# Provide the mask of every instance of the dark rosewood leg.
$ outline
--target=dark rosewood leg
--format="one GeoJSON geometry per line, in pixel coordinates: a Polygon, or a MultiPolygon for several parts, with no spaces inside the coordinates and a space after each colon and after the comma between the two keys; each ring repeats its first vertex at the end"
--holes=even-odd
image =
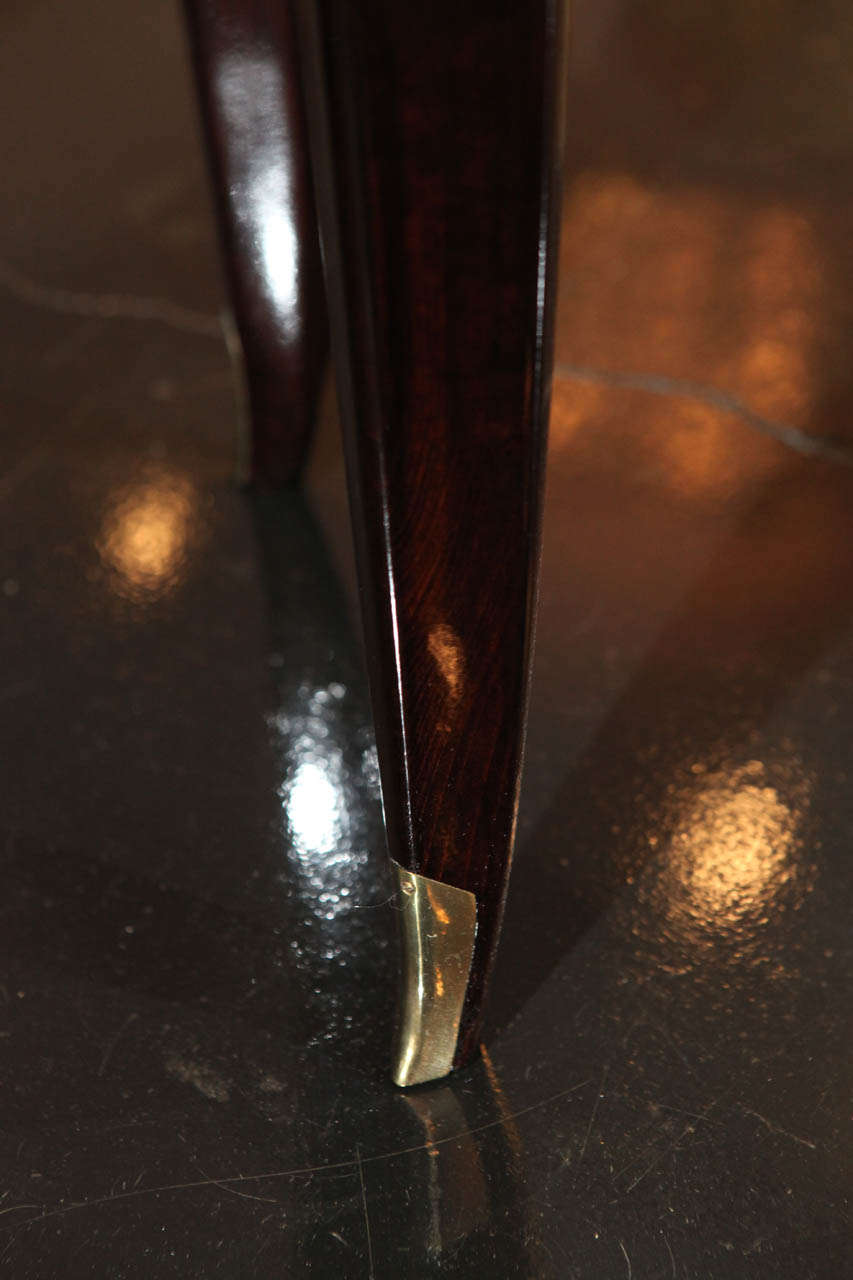
{"type": "Polygon", "coordinates": [[[305,454],[318,403],[327,356],[327,331],[322,273],[291,0],[185,0],[232,303],[245,358],[251,418],[251,478],[268,487],[295,480],[305,454]]]}
{"type": "Polygon", "coordinates": [[[541,489],[551,361],[551,272],[558,215],[558,101],[564,73],[565,23],[561,0],[302,0],[299,6],[335,354],[344,422],[388,839],[403,893],[406,979],[397,1082],[415,1084],[463,1063],[477,1044],[484,993],[500,927],[516,817],[539,543],[541,489]]]}

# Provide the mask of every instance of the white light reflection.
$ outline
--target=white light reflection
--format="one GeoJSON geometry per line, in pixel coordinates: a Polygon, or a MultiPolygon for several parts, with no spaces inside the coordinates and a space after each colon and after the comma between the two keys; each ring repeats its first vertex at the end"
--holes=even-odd
{"type": "Polygon", "coordinates": [[[288,822],[295,846],[302,853],[321,853],[329,851],[334,845],[340,834],[340,824],[338,818],[340,807],[339,794],[324,765],[314,761],[309,761],[299,766],[285,791],[284,799],[286,804],[288,822]]]}
{"type": "Polygon", "coordinates": [[[298,873],[308,897],[319,907],[318,915],[330,921],[349,909],[354,886],[366,858],[364,851],[353,848],[354,834],[351,824],[352,789],[365,784],[353,775],[352,765],[345,761],[341,746],[340,703],[347,693],[343,686],[334,682],[327,688],[313,689],[304,685],[296,691],[293,711],[274,715],[269,723],[280,743],[285,774],[278,790],[282,806],[283,831],[292,860],[292,870],[298,873]]]}
{"type": "Polygon", "coordinates": [[[294,223],[294,170],[293,142],[286,128],[285,94],[279,70],[274,60],[255,53],[239,52],[224,58],[217,77],[219,97],[236,154],[244,167],[232,188],[232,201],[240,219],[258,250],[261,277],[267,294],[276,309],[280,325],[286,331],[294,327],[298,296],[298,239],[294,223]]]}
{"type": "Polygon", "coordinates": [[[287,186],[277,171],[272,168],[257,179],[253,195],[259,210],[260,228],[260,246],[267,286],[280,313],[290,313],[295,310],[297,303],[296,279],[297,267],[297,243],[290,210],[287,203],[289,196],[287,186]]]}

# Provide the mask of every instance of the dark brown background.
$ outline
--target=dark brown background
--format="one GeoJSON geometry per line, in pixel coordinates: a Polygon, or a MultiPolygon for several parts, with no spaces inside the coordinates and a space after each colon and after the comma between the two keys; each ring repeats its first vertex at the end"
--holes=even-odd
{"type": "Polygon", "coordinates": [[[179,17],[172,5],[7,4],[1,22],[0,397],[0,704],[4,886],[0,940],[0,1255],[14,1277],[327,1275],[666,1278],[838,1277],[849,1272],[849,1139],[853,512],[850,72],[853,22],[844,4],[578,3],[575,39],[541,613],[517,859],[484,1059],[451,1083],[404,1098],[387,1083],[395,942],[358,634],[348,598],[343,493],[334,441],[320,441],[307,501],[250,503],[230,485],[234,410],[228,365],[216,320],[222,290],[179,17]]]}

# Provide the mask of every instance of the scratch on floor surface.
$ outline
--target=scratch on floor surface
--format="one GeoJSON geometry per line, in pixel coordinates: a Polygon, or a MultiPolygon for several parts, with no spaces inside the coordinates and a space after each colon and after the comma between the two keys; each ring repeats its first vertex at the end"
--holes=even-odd
{"type": "Polygon", "coordinates": [[[694,1130],[694,1126],[689,1122],[683,1129],[674,1142],[659,1150],[652,1160],[626,1188],[626,1194],[630,1193],[664,1158],[675,1153],[684,1139],[694,1130]]]}
{"type": "Polygon", "coordinates": [[[356,1145],[356,1158],[359,1176],[364,1217],[368,1256],[368,1274],[369,1280],[374,1280],[374,1266],[372,1244],[363,1167],[359,1147],[356,1145]]]}
{"type": "Polygon", "coordinates": [[[632,1265],[628,1254],[624,1244],[620,1239],[618,1242],[625,1259],[627,1267],[627,1280],[632,1280],[632,1265]]]}
{"type": "Polygon", "coordinates": [[[130,1013],[118,1031],[108,1043],[103,1053],[97,1072],[97,1076],[103,1076],[107,1064],[119,1040],[127,1029],[138,1017],[138,1013],[130,1013]]]}
{"type": "Polygon", "coordinates": [[[222,1190],[239,1198],[277,1205],[279,1202],[273,1198],[254,1195],[250,1193],[240,1191],[233,1187],[221,1182],[207,1174],[194,1157],[192,1161],[210,1184],[218,1187],[222,1190]]]}
{"type": "Polygon", "coordinates": [[[674,1255],[671,1246],[667,1237],[663,1232],[662,1234],[669,1256],[672,1269],[672,1280],[677,1280],[677,1268],[674,1255]]]}
{"type": "MultiPolygon", "coordinates": [[[[723,1100],[719,1098],[714,1100],[700,1113],[691,1113],[691,1118],[678,1135],[673,1142],[667,1144],[657,1150],[654,1156],[646,1166],[630,1183],[625,1190],[625,1194],[629,1194],[663,1159],[675,1153],[688,1135],[695,1132],[694,1118],[701,1121],[706,1120],[710,1112],[723,1100]]],[[[612,1177],[614,1182],[648,1153],[647,1151],[632,1159],[612,1177]]]]}
{"type": "Polygon", "coordinates": [[[795,1142],[812,1150],[817,1150],[817,1145],[813,1141],[803,1138],[792,1133],[775,1124],[762,1115],[753,1110],[746,1108],[742,1108],[744,1114],[754,1117],[764,1125],[769,1131],[788,1138],[795,1142]]]}
{"type": "Polygon", "coordinates": [[[603,1070],[600,1084],[595,1097],[594,1103],[580,1152],[578,1158],[578,1164],[583,1160],[602,1096],[607,1077],[609,1070],[609,1066],[605,1066],[603,1070]]]}
{"type": "MultiPolygon", "coordinates": [[[[93,1208],[128,1199],[215,1186],[221,1188],[244,1184],[323,1173],[351,1171],[361,1165],[386,1161],[465,1139],[498,1126],[503,1127],[509,1122],[553,1104],[587,1087],[592,1081],[588,1078],[578,1084],[548,1096],[515,1112],[473,1128],[466,1128],[455,1134],[405,1148],[400,1148],[371,1156],[334,1162],[274,1171],[260,1174],[242,1174],[178,1183],[135,1188],[110,1195],[70,1203],[48,1210],[16,1224],[20,1228],[79,1210],[93,1208]]],[[[32,1206],[10,1206],[9,1211],[32,1206]]]]}
{"type": "Polygon", "coordinates": [[[561,363],[555,365],[554,375],[572,380],[595,383],[613,388],[645,392],[655,395],[693,400],[719,411],[737,416],[756,431],[803,455],[820,458],[853,467],[853,451],[824,437],[815,436],[786,424],[776,422],[753,411],[740,397],[700,383],[653,374],[627,373],[561,363]]]}
{"type": "Polygon", "coordinates": [[[74,291],[46,286],[30,279],[9,264],[0,260],[0,286],[6,293],[31,306],[59,314],[101,319],[127,319],[162,323],[170,329],[222,340],[222,325],[218,317],[177,304],[165,299],[128,294],[92,293],[74,291]]]}

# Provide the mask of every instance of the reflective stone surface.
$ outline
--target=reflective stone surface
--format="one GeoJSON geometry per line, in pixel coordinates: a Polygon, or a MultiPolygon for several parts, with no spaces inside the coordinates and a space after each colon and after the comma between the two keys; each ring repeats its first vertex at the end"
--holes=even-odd
{"type": "MultiPolygon", "coordinates": [[[[251,502],[232,487],[235,410],[218,320],[219,273],[181,34],[173,7],[12,5],[0,20],[3,263],[0,267],[0,703],[3,893],[0,899],[0,1263],[14,1277],[464,1276],[693,1279],[843,1277],[853,1269],[849,1230],[853,788],[853,514],[851,346],[849,19],[842,6],[611,3],[578,7],[540,627],[516,868],[482,1060],[445,1084],[404,1094],[389,1084],[397,907],[384,858],[375,759],[352,593],[340,464],[333,440],[320,440],[307,496],[251,502]]],[[[435,660],[453,685],[452,645],[438,636],[435,660]]]]}

